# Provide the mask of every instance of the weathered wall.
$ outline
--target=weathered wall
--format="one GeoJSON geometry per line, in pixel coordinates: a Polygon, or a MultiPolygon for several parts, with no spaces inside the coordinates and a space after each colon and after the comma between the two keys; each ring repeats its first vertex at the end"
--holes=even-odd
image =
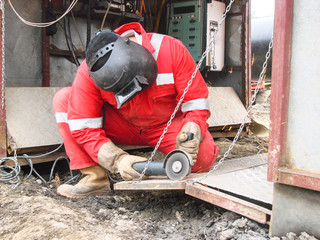
{"type": "MultiPolygon", "coordinates": [[[[55,87],[67,86],[71,86],[77,71],[77,65],[76,65],[63,57],[51,56],[50,59],[50,86],[55,87]]],[[[72,37],[72,40],[76,48],[81,52],[85,52],[86,42],[87,28],[86,19],[82,18],[75,18],[75,22],[70,16],[70,29],[72,37]]],[[[62,50],[68,50],[67,44],[64,32],[64,20],[63,18],[57,26],[58,30],[56,34],[50,37],[50,43],[62,50]]],[[[99,26],[98,21],[93,21],[91,28],[91,36],[93,37],[99,26]]],[[[84,59],[80,58],[79,57],[80,64],[84,59]]]]}
{"type": "Polygon", "coordinates": [[[320,113],[319,109],[320,103],[320,74],[319,70],[320,60],[320,47],[319,43],[320,33],[315,29],[320,29],[319,14],[320,2],[315,0],[311,1],[305,0],[294,1],[293,22],[290,81],[288,119],[287,150],[287,159],[289,160],[290,168],[298,169],[316,173],[320,173],[320,165],[319,156],[320,154],[318,137],[320,136],[320,130],[318,126],[320,118],[320,113]]]}
{"type": "MultiPolygon", "coordinates": [[[[6,86],[14,87],[18,86],[22,87],[41,86],[42,77],[41,68],[42,55],[41,54],[41,29],[29,26],[20,21],[9,5],[7,1],[5,1],[5,63],[6,86]]],[[[14,1],[14,6],[17,12],[25,19],[32,22],[41,22],[41,7],[40,0],[33,1],[29,0],[27,1],[19,1],[19,5],[14,1]]]]}
{"type": "MultiPolygon", "coordinates": [[[[6,87],[42,87],[42,43],[41,28],[29,26],[22,22],[13,11],[8,2],[5,2],[5,37],[6,83],[6,87]]],[[[56,87],[71,86],[76,73],[77,67],[75,64],[63,57],[50,56],[50,87],[56,87]]],[[[42,22],[42,9],[41,0],[29,0],[20,2],[12,1],[14,7],[19,14],[26,20],[32,22],[42,22]]],[[[70,28],[73,42],[76,48],[81,51],[85,51],[87,28],[86,19],[76,17],[74,21],[70,16],[70,28]]],[[[63,29],[64,29],[64,18],[57,23],[58,32],[50,38],[50,43],[62,50],[68,50],[63,29]]],[[[102,19],[92,20],[91,29],[91,36],[93,36],[101,24],[102,19]]],[[[80,4],[75,6],[79,11],[80,4]]],[[[79,58],[80,64],[83,59],[79,58]]],[[[107,21],[105,27],[109,26],[107,21]]]]}

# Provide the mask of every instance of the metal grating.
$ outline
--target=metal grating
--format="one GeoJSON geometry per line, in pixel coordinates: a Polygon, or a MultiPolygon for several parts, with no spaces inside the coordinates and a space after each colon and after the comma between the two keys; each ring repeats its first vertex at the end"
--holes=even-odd
{"type": "Polygon", "coordinates": [[[222,190],[228,192],[251,199],[263,202],[264,203],[272,204],[273,194],[273,183],[267,181],[267,164],[262,165],[246,169],[231,172],[218,175],[210,175],[205,179],[200,182],[213,188],[222,190]]]}

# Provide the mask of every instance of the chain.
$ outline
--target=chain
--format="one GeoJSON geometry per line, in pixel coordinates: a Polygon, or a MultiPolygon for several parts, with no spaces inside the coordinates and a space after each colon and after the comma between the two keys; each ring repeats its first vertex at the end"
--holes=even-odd
{"type": "Polygon", "coordinates": [[[217,164],[215,164],[213,168],[205,175],[199,178],[192,180],[192,182],[199,182],[204,179],[208,177],[213,172],[218,169],[218,167],[222,164],[233,148],[239,137],[250,114],[257,95],[259,91],[259,88],[262,82],[267,66],[268,59],[269,59],[271,54],[271,50],[273,46],[273,37],[270,41],[268,50],[265,56],[265,60],[263,64],[261,73],[260,73],[258,82],[256,87],[254,91],[254,94],[251,100],[250,104],[247,109],[247,113],[243,121],[240,126],[238,131],[235,137],[227,150],[217,164]]]}
{"type": "Polygon", "coordinates": [[[0,0],[0,4],[2,20],[2,69],[1,67],[2,75],[2,88],[1,105],[2,109],[4,109],[5,101],[5,48],[4,50],[5,46],[5,11],[4,0],[0,0]]]}
{"type": "Polygon", "coordinates": [[[190,79],[174,110],[166,126],[163,131],[162,135],[160,136],[158,141],[142,172],[141,173],[139,178],[137,181],[139,182],[142,180],[149,165],[156,153],[160,145],[162,140],[173,120],[182,102],[192,83],[195,76],[196,76],[197,72],[201,66],[203,61],[207,55],[210,50],[212,44],[217,33],[225,19],[227,14],[230,10],[234,0],[230,0],[230,2],[225,11],[221,19],[218,24],[217,28],[210,40],[210,41],[202,55],[190,79]]]}

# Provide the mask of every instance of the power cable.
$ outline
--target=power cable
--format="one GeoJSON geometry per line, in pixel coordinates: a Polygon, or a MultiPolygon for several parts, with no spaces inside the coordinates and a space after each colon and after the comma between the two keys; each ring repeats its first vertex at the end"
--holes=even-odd
{"type": "Polygon", "coordinates": [[[27,180],[31,175],[33,173],[38,176],[41,181],[46,184],[50,184],[52,180],[55,167],[57,162],[61,160],[66,160],[69,166],[71,178],[66,182],[72,182],[76,181],[80,176],[80,174],[73,176],[72,170],[70,168],[70,163],[68,158],[64,157],[59,157],[54,161],[50,171],[49,180],[47,181],[35,170],[33,166],[32,159],[44,157],[58,151],[63,145],[63,142],[55,149],[47,153],[39,155],[33,156],[28,156],[26,153],[21,156],[17,156],[15,147],[14,152],[14,156],[10,157],[5,157],[0,159],[0,181],[6,183],[10,184],[14,184],[13,188],[16,188],[23,180],[27,180]],[[17,159],[23,159],[29,164],[30,170],[27,176],[22,180],[20,177],[21,167],[17,159]],[[14,164],[14,166],[4,165],[8,161],[12,161],[14,164]]]}
{"type": "Polygon", "coordinates": [[[73,13],[73,11],[70,11],[72,17],[75,27],[76,30],[80,40],[81,44],[83,48],[84,51],[85,49],[85,47],[81,37],[81,35],[79,31],[77,22],[73,13]]]}
{"type": "Polygon", "coordinates": [[[75,51],[75,47],[72,40],[72,37],[70,29],[70,18],[69,16],[65,18],[64,17],[65,31],[65,36],[68,48],[71,53],[76,65],[79,66],[80,64],[76,56],[75,51]]]}
{"type": "MultiPolygon", "coordinates": [[[[78,67],[80,64],[78,60],[74,51],[74,47],[71,36],[70,29],[70,20],[69,16],[65,18],[64,19],[63,23],[64,25],[64,33],[67,45],[68,48],[71,53],[72,59],[73,57],[74,62],[78,67]]],[[[66,4],[65,0],[64,3],[65,4],[66,4]]]]}
{"type": "Polygon", "coordinates": [[[26,24],[30,26],[37,27],[47,27],[54,24],[62,19],[65,15],[69,13],[76,4],[79,1],[77,0],[73,0],[67,9],[65,13],[60,16],[59,18],[54,21],[49,22],[45,23],[36,23],[28,21],[21,17],[13,6],[11,2],[11,0],[8,0],[8,2],[14,12],[21,21],[26,24]]]}
{"type": "Polygon", "coordinates": [[[105,21],[110,9],[112,2],[112,0],[109,2],[108,1],[108,6],[103,18],[100,28],[100,31],[103,29],[105,21]]]}

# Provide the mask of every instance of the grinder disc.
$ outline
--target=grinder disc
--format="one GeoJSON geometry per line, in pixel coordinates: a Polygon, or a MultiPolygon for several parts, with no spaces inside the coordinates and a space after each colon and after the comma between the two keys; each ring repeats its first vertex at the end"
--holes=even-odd
{"type": "Polygon", "coordinates": [[[167,155],[167,158],[165,164],[165,168],[166,174],[169,179],[174,180],[174,181],[183,179],[186,176],[191,172],[190,161],[190,155],[183,151],[179,150],[174,150],[167,155]]]}

